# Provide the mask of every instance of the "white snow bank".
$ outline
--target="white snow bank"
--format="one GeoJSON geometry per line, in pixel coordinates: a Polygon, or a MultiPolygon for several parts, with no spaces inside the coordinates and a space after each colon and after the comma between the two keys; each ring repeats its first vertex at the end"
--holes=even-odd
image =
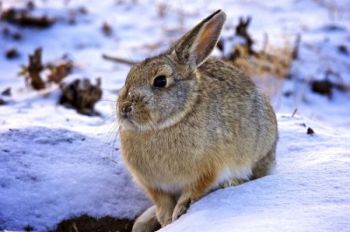
{"type": "Polygon", "coordinates": [[[106,156],[112,148],[95,138],[65,129],[54,129],[33,126],[24,128],[4,130],[0,131],[0,226],[9,230],[22,230],[27,225],[33,226],[35,231],[46,231],[54,228],[57,223],[64,219],[83,214],[99,217],[107,215],[123,218],[133,218],[150,204],[141,191],[134,186],[123,166],[117,159],[114,163],[106,156]]]}
{"type": "Polygon", "coordinates": [[[277,168],[272,175],[234,187],[216,191],[210,194],[191,206],[187,214],[183,215],[179,220],[161,230],[166,232],[179,231],[189,231],[193,232],[200,231],[265,231],[285,231],[349,231],[350,225],[350,137],[348,132],[319,126],[314,123],[310,125],[315,131],[315,135],[307,135],[303,119],[280,116],[279,120],[280,140],[278,144],[277,168]]]}

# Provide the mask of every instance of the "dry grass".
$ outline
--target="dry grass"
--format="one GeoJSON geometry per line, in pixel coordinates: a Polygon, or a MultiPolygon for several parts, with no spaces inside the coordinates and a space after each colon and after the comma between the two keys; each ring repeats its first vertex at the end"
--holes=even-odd
{"type": "Polygon", "coordinates": [[[258,77],[273,76],[279,78],[283,78],[287,77],[290,71],[291,64],[293,60],[293,48],[287,44],[283,47],[269,47],[264,51],[257,53],[257,55],[249,55],[245,48],[245,47],[239,45],[236,47],[240,52],[241,55],[232,62],[244,71],[250,76],[260,76],[258,77]]]}
{"type": "Polygon", "coordinates": [[[246,47],[239,45],[234,48],[235,50],[239,52],[239,56],[233,60],[229,60],[228,62],[231,62],[238,67],[254,80],[264,93],[270,96],[270,97],[275,96],[280,93],[285,79],[289,76],[292,64],[295,51],[293,46],[286,42],[283,47],[279,47],[267,46],[261,51],[253,55],[250,55],[246,47]]]}

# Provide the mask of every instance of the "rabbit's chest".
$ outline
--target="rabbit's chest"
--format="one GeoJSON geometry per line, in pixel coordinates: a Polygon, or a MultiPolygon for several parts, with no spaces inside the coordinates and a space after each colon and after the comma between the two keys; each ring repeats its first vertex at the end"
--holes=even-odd
{"type": "Polygon", "coordinates": [[[177,134],[171,133],[173,134],[159,134],[151,136],[124,138],[129,141],[122,147],[127,146],[123,154],[127,162],[138,174],[142,178],[148,182],[166,191],[175,193],[180,191],[190,181],[198,165],[202,143],[194,136],[185,138],[181,136],[181,133],[177,134]]]}
{"type": "Polygon", "coordinates": [[[180,193],[183,189],[191,180],[193,169],[193,163],[189,160],[184,157],[186,156],[183,152],[180,156],[180,154],[176,152],[171,152],[152,154],[143,151],[139,153],[143,155],[137,160],[132,161],[132,165],[140,177],[151,185],[170,193],[176,194],[180,193]]]}
{"type": "Polygon", "coordinates": [[[195,165],[194,153],[188,150],[184,144],[178,144],[173,141],[163,141],[159,143],[156,138],[149,138],[147,146],[142,146],[136,145],[138,150],[134,155],[138,154],[138,159],[134,164],[138,170],[142,171],[146,175],[150,175],[152,180],[163,181],[167,183],[172,180],[177,180],[183,176],[187,176],[191,170],[195,165]]]}
{"type": "Polygon", "coordinates": [[[130,153],[130,156],[137,157],[139,160],[152,167],[154,166],[159,168],[160,166],[169,168],[173,167],[178,168],[186,168],[190,162],[201,153],[203,153],[207,143],[205,140],[206,136],[191,133],[181,130],[172,130],[170,131],[166,131],[155,133],[145,134],[137,136],[130,136],[126,138],[129,149],[126,150],[130,153]]]}

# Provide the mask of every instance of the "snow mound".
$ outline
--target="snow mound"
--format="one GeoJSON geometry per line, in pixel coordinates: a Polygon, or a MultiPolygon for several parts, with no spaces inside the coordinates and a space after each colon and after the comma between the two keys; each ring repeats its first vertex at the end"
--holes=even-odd
{"type": "Polygon", "coordinates": [[[0,223],[1,227],[12,230],[21,230],[27,225],[31,225],[36,230],[43,231],[51,229],[60,221],[71,216],[78,216],[85,213],[97,217],[109,215],[121,218],[133,218],[150,204],[141,192],[134,185],[123,166],[120,162],[113,162],[100,155],[107,152],[104,143],[94,138],[64,129],[51,129],[43,127],[28,127],[19,129],[11,129],[1,133],[0,138],[1,147],[0,152],[0,223]]]}
{"type": "Polygon", "coordinates": [[[350,138],[347,132],[322,127],[318,125],[311,125],[315,131],[315,135],[308,135],[306,126],[302,118],[296,118],[280,116],[279,121],[280,140],[278,144],[277,159],[277,168],[273,174],[238,186],[219,190],[210,194],[191,206],[187,214],[183,215],[179,220],[161,230],[169,232],[176,231],[202,231],[267,231],[271,232],[276,231],[349,231],[350,225],[349,217],[350,213],[350,138]]]}

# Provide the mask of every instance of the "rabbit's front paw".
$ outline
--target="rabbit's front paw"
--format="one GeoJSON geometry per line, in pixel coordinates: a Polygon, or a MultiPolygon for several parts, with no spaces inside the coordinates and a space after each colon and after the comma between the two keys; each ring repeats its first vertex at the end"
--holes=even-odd
{"type": "Polygon", "coordinates": [[[185,214],[189,207],[191,203],[191,201],[190,199],[186,199],[186,200],[179,201],[176,205],[172,215],[172,221],[174,221],[178,219],[181,215],[185,214]]]}
{"type": "Polygon", "coordinates": [[[159,229],[160,229],[160,225],[157,219],[156,214],[156,207],[154,206],[152,206],[149,208],[136,219],[133,226],[132,231],[133,232],[153,232],[159,229]]]}
{"type": "Polygon", "coordinates": [[[162,227],[163,227],[171,223],[172,221],[172,215],[171,213],[172,211],[165,209],[158,209],[157,212],[157,216],[158,220],[162,227]]]}

